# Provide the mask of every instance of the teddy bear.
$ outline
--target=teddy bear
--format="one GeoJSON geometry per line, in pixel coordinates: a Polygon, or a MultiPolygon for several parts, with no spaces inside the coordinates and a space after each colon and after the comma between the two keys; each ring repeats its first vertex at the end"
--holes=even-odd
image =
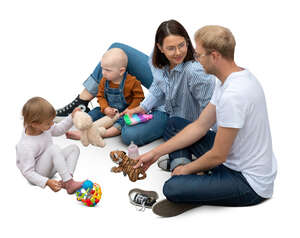
{"type": "Polygon", "coordinates": [[[119,112],[112,118],[108,116],[105,116],[94,122],[93,122],[91,117],[86,113],[81,111],[76,111],[73,118],[73,123],[76,128],[81,132],[81,143],[85,146],[89,146],[87,145],[91,144],[95,146],[104,147],[105,143],[103,139],[103,135],[105,134],[107,128],[110,128],[114,123],[120,116],[119,112]]]}

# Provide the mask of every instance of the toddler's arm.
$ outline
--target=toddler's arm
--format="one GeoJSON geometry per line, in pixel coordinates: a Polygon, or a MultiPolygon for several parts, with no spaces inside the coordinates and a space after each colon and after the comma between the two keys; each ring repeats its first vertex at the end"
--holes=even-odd
{"type": "Polygon", "coordinates": [[[62,121],[58,123],[54,123],[50,130],[51,130],[51,135],[54,136],[59,136],[64,135],[73,125],[72,116],[71,114],[62,121]]]}
{"type": "Polygon", "coordinates": [[[81,109],[79,108],[75,108],[72,113],[71,115],[70,115],[61,122],[53,125],[51,128],[51,135],[54,136],[60,136],[64,134],[72,127],[73,123],[73,118],[75,114],[76,111],[81,111],[81,109]]]}

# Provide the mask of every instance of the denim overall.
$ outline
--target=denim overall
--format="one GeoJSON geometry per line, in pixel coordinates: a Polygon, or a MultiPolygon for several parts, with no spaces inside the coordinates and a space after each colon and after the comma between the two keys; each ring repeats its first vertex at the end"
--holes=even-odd
{"type": "MultiPolygon", "coordinates": [[[[118,109],[119,113],[120,113],[126,109],[129,105],[126,101],[124,95],[124,87],[127,75],[127,71],[126,73],[125,71],[123,79],[120,84],[119,88],[110,88],[109,85],[109,81],[107,80],[106,79],[104,93],[109,106],[113,108],[114,108],[118,109]]],[[[124,125],[124,121],[123,117],[122,117],[118,119],[113,126],[120,130],[121,130],[124,125]]]]}
{"type": "Polygon", "coordinates": [[[107,80],[106,79],[104,93],[109,106],[113,108],[117,108],[120,113],[126,109],[129,105],[127,103],[125,99],[123,90],[124,90],[125,81],[127,76],[127,71],[124,75],[123,80],[122,80],[120,85],[119,88],[110,88],[109,85],[109,81],[107,80]]]}

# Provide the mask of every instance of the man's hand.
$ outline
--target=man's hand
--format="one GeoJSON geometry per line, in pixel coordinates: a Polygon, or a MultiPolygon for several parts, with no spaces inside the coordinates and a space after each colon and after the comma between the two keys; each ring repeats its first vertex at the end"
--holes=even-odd
{"type": "Polygon", "coordinates": [[[138,161],[134,168],[142,167],[144,170],[145,171],[156,161],[158,160],[160,156],[155,153],[156,152],[152,150],[136,158],[137,162],[138,161]]]}
{"type": "Polygon", "coordinates": [[[61,190],[62,186],[62,183],[59,181],[53,179],[49,179],[46,184],[48,186],[55,192],[59,192],[57,191],[61,190]]]}
{"type": "Polygon", "coordinates": [[[176,167],[173,171],[171,175],[173,176],[176,175],[185,175],[189,174],[186,170],[184,165],[180,165],[176,167]]]}

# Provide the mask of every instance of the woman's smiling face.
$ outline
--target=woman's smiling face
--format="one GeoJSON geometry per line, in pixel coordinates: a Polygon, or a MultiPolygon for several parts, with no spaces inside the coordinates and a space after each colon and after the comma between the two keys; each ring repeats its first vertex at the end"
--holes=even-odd
{"type": "Polygon", "coordinates": [[[181,64],[184,60],[187,54],[188,46],[186,41],[184,37],[176,35],[170,35],[164,38],[162,46],[158,44],[158,47],[161,52],[165,55],[169,62],[170,66],[171,69],[175,67],[176,65],[181,64]]]}

